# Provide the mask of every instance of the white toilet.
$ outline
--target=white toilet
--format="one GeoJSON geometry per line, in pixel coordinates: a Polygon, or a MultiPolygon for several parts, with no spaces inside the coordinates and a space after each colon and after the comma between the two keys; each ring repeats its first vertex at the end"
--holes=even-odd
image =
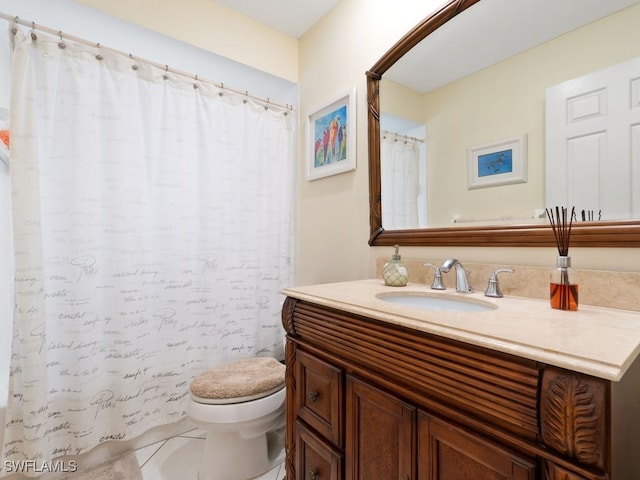
{"type": "Polygon", "coordinates": [[[186,407],[186,414],[193,423],[207,432],[205,447],[198,474],[198,480],[247,480],[264,473],[284,459],[285,391],[285,366],[275,359],[267,357],[257,357],[217,366],[195,377],[191,383],[190,394],[186,407]]]}

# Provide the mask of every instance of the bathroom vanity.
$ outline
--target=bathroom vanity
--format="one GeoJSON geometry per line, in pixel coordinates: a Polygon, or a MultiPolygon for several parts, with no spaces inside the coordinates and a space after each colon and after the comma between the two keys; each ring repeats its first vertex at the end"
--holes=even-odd
{"type": "Polygon", "coordinates": [[[282,317],[287,336],[286,357],[287,416],[286,449],[287,480],[462,480],[466,479],[589,480],[601,479],[632,480],[640,478],[640,318],[639,312],[584,306],[577,312],[553,311],[546,301],[510,297],[490,299],[476,293],[466,295],[432,291],[426,285],[411,284],[404,288],[385,287],[382,280],[378,279],[286,289],[282,317]],[[477,311],[439,311],[437,307],[388,302],[385,296],[400,294],[419,297],[452,299],[487,307],[477,311]]]}

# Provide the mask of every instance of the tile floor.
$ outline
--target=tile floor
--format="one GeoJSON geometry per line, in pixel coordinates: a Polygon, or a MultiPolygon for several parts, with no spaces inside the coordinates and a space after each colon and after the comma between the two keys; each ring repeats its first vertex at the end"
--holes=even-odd
{"type": "MultiPolygon", "coordinates": [[[[205,440],[205,436],[202,430],[196,429],[136,450],[136,456],[142,472],[144,480],[197,480],[197,470],[205,440]]],[[[285,476],[285,469],[282,463],[263,475],[254,480],[283,480],[285,476]]]]}

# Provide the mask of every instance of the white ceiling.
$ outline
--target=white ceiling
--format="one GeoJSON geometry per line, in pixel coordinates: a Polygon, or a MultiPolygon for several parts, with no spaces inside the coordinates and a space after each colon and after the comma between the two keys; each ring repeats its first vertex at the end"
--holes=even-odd
{"type": "Polygon", "coordinates": [[[321,18],[335,6],[340,0],[213,0],[217,3],[225,6],[259,22],[273,28],[294,38],[299,38],[321,18]]]}
{"type": "MultiPolygon", "coordinates": [[[[425,92],[471,73],[527,49],[540,44],[565,32],[579,27],[639,1],[639,0],[484,0],[458,17],[444,28],[431,35],[428,42],[423,42],[392,67],[385,76],[416,90],[425,92]],[[426,75],[415,75],[423,71],[426,75]]],[[[299,38],[334,7],[341,0],[211,0],[294,38],[299,38]]]]}
{"type": "Polygon", "coordinates": [[[435,32],[390,68],[383,76],[420,92],[426,92],[543,43],[557,36],[592,22],[630,5],[638,3],[638,0],[482,0],[435,32]]]}

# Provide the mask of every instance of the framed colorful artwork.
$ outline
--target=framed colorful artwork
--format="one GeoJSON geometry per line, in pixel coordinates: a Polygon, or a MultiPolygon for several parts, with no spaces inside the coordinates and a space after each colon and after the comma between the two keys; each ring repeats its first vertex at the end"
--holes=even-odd
{"type": "Polygon", "coordinates": [[[308,126],[307,135],[308,139],[306,173],[306,180],[313,180],[354,170],[356,166],[356,114],[355,87],[308,115],[308,126]]]}
{"type": "Polygon", "coordinates": [[[527,181],[526,135],[522,135],[468,149],[468,189],[474,189],[519,183],[523,183],[527,181]]]}

